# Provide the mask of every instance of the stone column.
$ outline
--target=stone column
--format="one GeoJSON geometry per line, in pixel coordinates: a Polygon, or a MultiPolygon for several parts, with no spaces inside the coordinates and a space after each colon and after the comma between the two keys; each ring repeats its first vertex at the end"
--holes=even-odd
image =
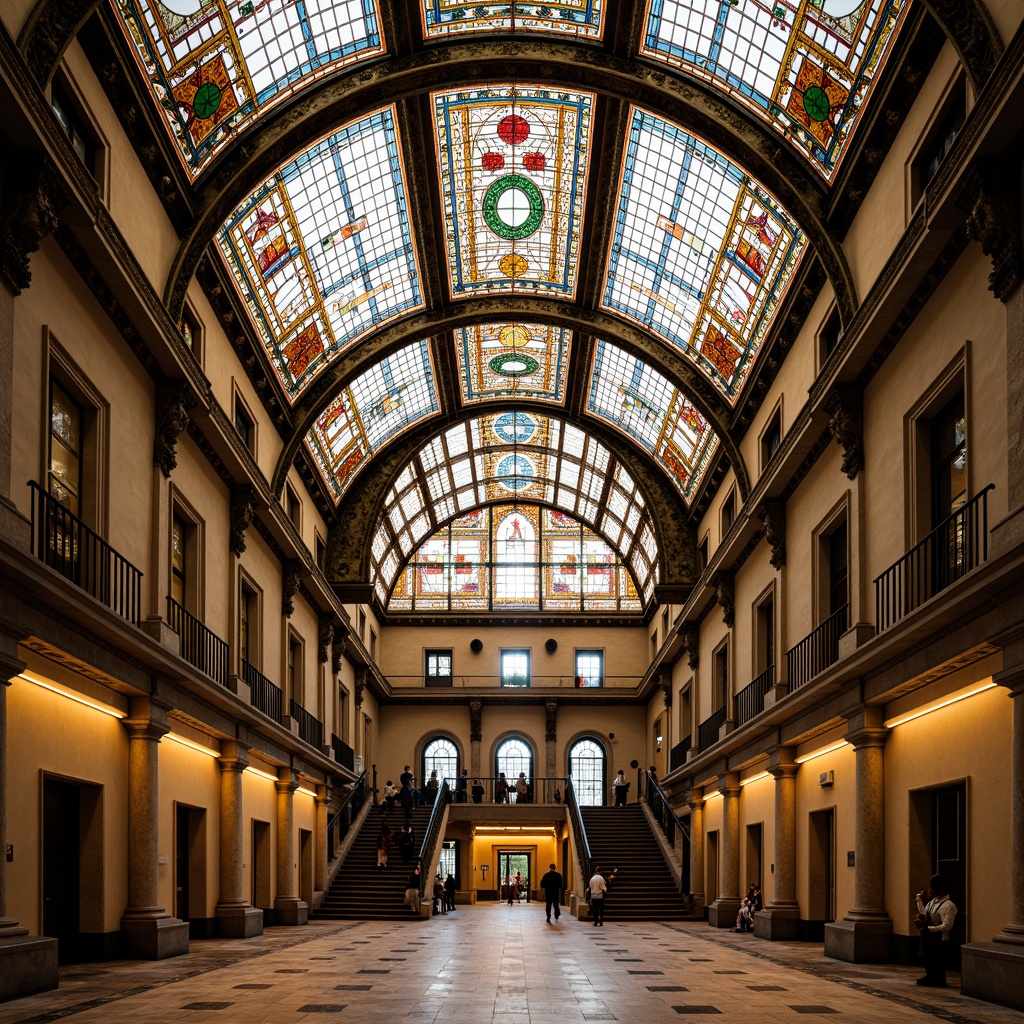
{"type": "Polygon", "coordinates": [[[315,869],[314,889],[322,893],[326,891],[328,884],[328,829],[329,807],[331,792],[327,785],[318,785],[316,792],[316,839],[317,843],[315,869]]]}
{"type": "Polygon", "coordinates": [[[767,771],[775,778],[774,864],[774,896],[762,912],[755,914],[754,927],[755,936],[771,940],[794,939],[798,937],[800,911],[796,896],[796,793],[795,780],[799,767],[794,760],[792,747],[779,747],[771,754],[767,771]]]}
{"type": "Polygon", "coordinates": [[[166,708],[151,698],[141,697],[130,700],[130,716],[121,722],[129,734],[128,905],[121,921],[128,957],[139,959],[160,959],[188,953],[189,924],[172,917],[158,903],[159,842],[158,747],[160,740],[169,730],[166,721],[166,708]]]}
{"type": "Polygon", "coordinates": [[[712,927],[725,928],[734,928],[741,901],[739,875],[739,799],[741,790],[737,773],[729,772],[719,781],[719,790],[723,798],[723,821],[721,850],[722,872],[722,894],[708,907],[708,922],[712,927]]]}
{"type": "Polygon", "coordinates": [[[990,942],[973,942],[962,946],[961,994],[1024,1010],[1024,661],[993,676],[998,685],[1008,687],[1013,706],[1012,745],[1012,761],[1010,773],[1010,873],[1009,886],[1004,895],[1011,919],[990,942]]]}
{"type": "MultiPolygon", "coordinates": [[[[7,889],[7,862],[5,849],[0,852],[0,1001],[13,999],[58,987],[57,948],[57,939],[29,935],[27,928],[20,927],[17,921],[8,916],[7,889]]],[[[0,839],[7,844],[7,692],[12,680],[27,666],[17,658],[17,639],[9,634],[0,632],[0,839]]]]}
{"type": "MultiPolygon", "coordinates": [[[[481,750],[482,728],[482,701],[476,699],[469,701],[470,723],[471,759],[470,773],[473,778],[478,778],[481,774],[481,750]]],[[[489,797],[491,793],[488,785],[487,790],[489,797]]]]}
{"type": "Polygon", "coordinates": [[[220,937],[249,938],[263,933],[263,912],[251,906],[243,895],[243,874],[244,864],[242,774],[249,763],[246,755],[247,747],[236,741],[222,741],[219,762],[221,773],[220,841],[220,896],[215,912],[220,937]]]}
{"type": "Polygon", "coordinates": [[[550,803],[554,802],[554,789],[557,784],[561,790],[562,786],[553,781],[557,773],[557,716],[558,704],[557,699],[552,698],[545,701],[546,723],[545,737],[546,743],[545,774],[547,779],[542,788],[534,785],[534,799],[539,802],[550,803]]]}
{"type": "Polygon", "coordinates": [[[298,787],[298,773],[289,768],[281,768],[276,786],[278,795],[277,810],[277,890],[274,902],[274,923],[284,925],[305,925],[308,920],[308,906],[297,894],[294,823],[294,793],[298,787]]]}
{"type": "Polygon", "coordinates": [[[690,809],[690,891],[693,898],[693,911],[696,917],[702,915],[705,893],[704,860],[704,838],[703,817],[704,797],[702,787],[691,789],[687,802],[690,809]]]}
{"type": "Polygon", "coordinates": [[[856,763],[855,905],[842,921],[825,924],[824,952],[827,956],[850,962],[884,962],[888,960],[891,945],[892,923],[885,907],[884,880],[885,859],[884,770],[884,747],[890,732],[884,726],[884,708],[866,706],[850,718],[846,739],[854,747],[856,763]]]}
{"type": "MultiPolygon", "coordinates": [[[[12,498],[11,483],[13,440],[14,344],[13,320],[15,292],[6,278],[0,275],[0,532],[11,544],[26,550],[30,547],[30,525],[28,519],[20,512],[12,498]]],[[[18,492],[28,498],[28,491],[23,482],[18,492]]]]}

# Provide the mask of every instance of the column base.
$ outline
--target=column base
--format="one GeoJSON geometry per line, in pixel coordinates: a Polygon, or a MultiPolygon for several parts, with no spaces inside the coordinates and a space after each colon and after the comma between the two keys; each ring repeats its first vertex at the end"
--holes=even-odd
{"type": "Polygon", "coordinates": [[[264,929],[263,920],[263,911],[248,905],[237,906],[230,905],[216,907],[216,917],[218,936],[226,938],[249,938],[263,934],[264,929]]]}
{"type": "Polygon", "coordinates": [[[853,963],[883,963],[889,961],[892,930],[892,921],[887,919],[873,920],[847,920],[825,923],[824,952],[827,957],[853,963]]]}
{"type": "Polygon", "coordinates": [[[725,897],[717,899],[707,908],[708,922],[711,927],[723,929],[728,928],[735,928],[736,920],[742,901],[737,897],[725,897]]]}
{"type": "Polygon", "coordinates": [[[189,922],[166,916],[158,917],[122,918],[121,926],[125,941],[125,954],[128,959],[159,960],[186,954],[189,950],[189,922]]]}
{"type": "Polygon", "coordinates": [[[58,988],[59,981],[57,956],[58,952],[58,939],[28,935],[27,930],[12,928],[0,937],[0,1002],[58,988]]]}
{"type": "Polygon", "coordinates": [[[278,925],[288,925],[293,926],[304,925],[308,924],[308,905],[303,901],[296,898],[275,899],[274,908],[274,923],[278,925]]]}
{"type": "Polygon", "coordinates": [[[1024,1011],[1024,945],[1004,942],[967,943],[961,947],[961,994],[980,999],[1024,1011]]]}
{"type": "Polygon", "coordinates": [[[754,933],[756,937],[773,941],[798,939],[800,928],[800,914],[799,905],[791,907],[777,906],[771,906],[754,914],[754,933]]]}

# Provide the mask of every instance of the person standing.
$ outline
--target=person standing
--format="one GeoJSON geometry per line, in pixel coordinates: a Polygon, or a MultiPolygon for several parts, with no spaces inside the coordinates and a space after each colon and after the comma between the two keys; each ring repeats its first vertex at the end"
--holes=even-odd
{"type": "Polygon", "coordinates": [[[932,987],[946,987],[945,958],[951,931],[958,910],[949,895],[946,881],[942,875],[937,874],[932,876],[926,888],[916,894],[917,915],[915,922],[921,931],[922,950],[925,963],[925,977],[917,980],[918,985],[932,987]],[[927,894],[928,902],[924,904],[923,899],[927,894]]]}
{"type": "Polygon", "coordinates": [[[606,881],[599,866],[595,866],[594,873],[589,883],[591,915],[595,926],[604,926],[605,899],[609,883],[614,880],[617,874],[616,868],[606,881]]]}
{"type": "Polygon", "coordinates": [[[527,803],[528,799],[529,789],[525,774],[521,771],[515,785],[516,795],[516,803],[527,803]]]}
{"type": "Polygon", "coordinates": [[[611,785],[615,806],[625,806],[627,801],[629,783],[625,778],[624,771],[620,769],[617,774],[611,785]]]}
{"type": "Polygon", "coordinates": [[[377,850],[377,867],[382,870],[387,868],[388,855],[392,840],[390,828],[386,820],[382,824],[380,835],[378,839],[377,850]]]}
{"type": "Polygon", "coordinates": [[[452,874],[448,872],[444,885],[446,906],[448,910],[455,911],[456,882],[452,874]]]}
{"type": "Polygon", "coordinates": [[[479,779],[475,779],[472,788],[472,799],[474,804],[481,804],[485,791],[484,787],[479,779]]]}
{"type": "Polygon", "coordinates": [[[397,844],[403,863],[407,864],[411,861],[414,851],[414,833],[411,824],[407,822],[403,826],[397,837],[397,844]]]}
{"type": "Polygon", "coordinates": [[[439,911],[442,915],[447,913],[447,907],[444,884],[439,872],[435,878],[433,885],[433,895],[432,908],[435,913],[439,911]]]}
{"type": "Polygon", "coordinates": [[[468,798],[468,769],[463,769],[456,782],[456,788],[455,803],[466,803],[468,798]]]}
{"type": "Polygon", "coordinates": [[[541,878],[540,885],[545,895],[545,909],[547,923],[551,923],[552,911],[557,922],[560,916],[560,898],[563,885],[562,875],[556,869],[556,865],[552,863],[547,873],[541,878]]]}
{"type": "Polygon", "coordinates": [[[405,892],[405,902],[410,908],[413,913],[419,915],[420,909],[420,869],[417,864],[409,875],[407,881],[407,886],[405,892]]]}
{"type": "Polygon", "coordinates": [[[504,772],[500,772],[495,787],[495,803],[500,804],[504,804],[509,803],[509,793],[508,784],[504,772]]]}

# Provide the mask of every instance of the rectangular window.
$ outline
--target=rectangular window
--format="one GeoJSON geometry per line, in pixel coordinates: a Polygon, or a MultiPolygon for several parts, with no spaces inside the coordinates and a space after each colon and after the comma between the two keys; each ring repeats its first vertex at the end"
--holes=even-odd
{"type": "Polygon", "coordinates": [[[296,494],[289,484],[285,484],[285,506],[288,517],[297,530],[301,530],[301,504],[296,494]]]}
{"type": "Polygon", "coordinates": [[[241,658],[254,667],[258,667],[260,661],[258,651],[259,613],[258,594],[250,585],[242,580],[240,592],[239,613],[239,644],[241,658]]]}
{"type": "Polygon", "coordinates": [[[449,687],[453,685],[452,668],[452,650],[426,650],[425,655],[425,685],[429,687],[449,687]]]}
{"type": "Polygon", "coordinates": [[[727,535],[735,520],[735,492],[731,492],[723,503],[721,513],[721,533],[723,538],[727,535]]]}
{"type": "Polygon", "coordinates": [[[819,369],[824,366],[830,356],[838,347],[843,337],[842,326],[839,314],[838,308],[833,307],[820,328],[817,338],[819,355],[819,369]]]}
{"type": "Polygon", "coordinates": [[[575,655],[576,687],[603,687],[603,650],[576,650],[575,655]]]}
{"type": "Polygon", "coordinates": [[[82,485],[82,429],[83,417],[81,408],[55,380],[51,381],[48,490],[53,497],[75,514],[79,516],[82,485]]]}
{"type": "Polygon", "coordinates": [[[96,176],[96,146],[84,118],[60,81],[54,78],[51,88],[51,106],[61,127],[79,158],[91,175],[96,176]]]}
{"type": "Polygon", "coordinates": [[[713,681],[714,690],[713,697],[715,711],[725,707],[729,693],[729,650],[728,643],[722,645],[714,654],[713,681]]]}
{"type": "Polygon", "coordinates": [[[964,505],[967,499],[967,459],[964,393],[961,389],[931,420],[931,455],[932,525],[933,529],[964,505]]]}
{"type": "Polygon", "coordinates": [[[511,649],[500,651],[500,686],[505,687],[528,687],[530,683],[530,651],[526,649],[511,649]]]}
{"type": "Polygon", "coordinates": [[[828,566],[829,594],[828,615],[833,615],[848,603],[848,566],[847,543],[847,526],[844,519],[827,538],[828,550],[828,566]]]}
{"type": "Polygon", "coordinates": [[[179,516],[175,515],[172,520],[171,541],[171,598],[182,607],[186,607],[187,580],[187,564],[188,560],[187,543],[188,531],[185,523],[179,516]]]}
{"type": "Polygon", "coordinates": [[[314,556],[317,567],[323,571],[325,567],[325,560],[326,546],[324,541],[319,534],[315,534],[314,543],[314,556]]]}
{"type": "Polygon", "coordinates": [[[698,545],[698,571],[702,573],[707,569],[709,558],[709,539],[707,534],[698,545]]]}
{"type": "Polygon", "coordinates": [[[758,604],[756,608],[756,645],[755,676],[759,676],[775,664],[774,646],[774,597],[770,596],[758,604]]]}
{"type": "Polygon", "coordinates": [[[246,449],[254,454],[255,436],[255,423],[236,393],[235,400],[235,413],[234,420],[236,432],[246,449]]]}
{"type": "Polygon", "coordinates": [[[781,409],[776,408],[761,439],[761,462],[762,470],[766,467],[781,444],[782,436],[781,409]]]}
{"type": "Polygon", "coordinates": [[[287,654],[287,670],[288,694],[291,699],[301,704],[303,699],[302,686],[303,650],[302,642],[294,636],[289,636],[287,654]]]}

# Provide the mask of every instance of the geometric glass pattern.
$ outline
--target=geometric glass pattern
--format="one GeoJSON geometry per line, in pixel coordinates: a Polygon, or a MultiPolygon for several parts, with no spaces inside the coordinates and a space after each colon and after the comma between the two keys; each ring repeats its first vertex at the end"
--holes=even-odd
{"type": "Polygon", "coordinates": [[[455,333],[457,357],[464,404],[490,399],[527,398],[562,403],[563,399],[570,344],[568,329],[534,324],[499,322],[457,329],[455,333]]]}
{"type": "Polygon", "coordinates": [[[221,251],[288,397],[293,403],[341,349],[372,329],[422,303],[393,109],[388,107],[341,128],[317,142],[269,178],[233,212],[218,234],[221,251]]]}
{"type": "Polygon", "coordinates": [[[409,426],[438,412],[439,404],[430,347],[426,340],[421,340],[383,359],[350,383],[327,406],[306,436],[306,443],[316,465],[335,500],[339,500],[367,458],[391,438],[409,426]]]}
{"type": "Polygon", "coordinates": [[[592,95],[528,86],[497,85],[433,96],[451,291],[454,297],[515,291],[571,298],[574,294],[581,214],[583,209],[592,95]]]}
{"type": "Polygon", "coordinates": [[[463,0],[422,0],[423,23],[426,37],[433,37],[477,31],[523,31],[559,33],[591,38],[601,38],[603,7],[601,0],[549,0],[545,3],[527,2],[517,0],[479,5],[468,4],[463,0]]]}
{"type": "Polygon", "coordinates": [[[660,574],[657,541],[644,498],[631,476],[604,445],[574,425],[552,417],[517,411],[486,415],[453,426],[424,443],[399,474],[385,496],[380,521],[371,545],[370,579],[377,597],[384,604],[404,565],[427,538],[452,519],[489,504],[507,504],[514,499],[524,507],[538,504],[581,520],[619,554],[630,571],[644,607],[651,601],[660,574]]]}
{"type": "Polygon", "coordinates": [[[138,63],[147,80],[184,165],[193,178],[239,130],[308,83],[339,69],[383,53],[376,0],[304,0],[300,2],[267,4],[266,0],[120,0],[114,5],[138,63]]]}
{"type": "Polygon", "coordinates": [[[497,505],[475,509],[452,520],[423,543],[405,566],[391,590],[388,612],[499,612],[510,610],[577,612],[640,612],[641,604],[629,572],[616,552],[606,542],[576,518],[562,511],[530,505],[497,505]]]}
{"type": "Polygon", "coordinates": [[[717,448],[718,439],[707,422],[681,392],[653,368],[617,347],[599,340],[596,345],[587,411],[608,421],[638,442],[658,460],[685,500],[689,504],[700,485],[717,448]]]}
{"type": "Polygon", "coordinates": [[[806,243],[789,215],[766,190],[708,144],[652,114],[633,108],[602,304],[646,326],[677,346],[713,383],[734,406],[806,243]]]}
{"type": "Polygon", "coordinates": [[[828,182],[832,180],[852,137],[874,81],[885,62],[910,3],[906,0],[775,0],[741,3],[735,0],[649,0],[641,54],[679,67],[721,89],[787,138],[828,182]]]}

